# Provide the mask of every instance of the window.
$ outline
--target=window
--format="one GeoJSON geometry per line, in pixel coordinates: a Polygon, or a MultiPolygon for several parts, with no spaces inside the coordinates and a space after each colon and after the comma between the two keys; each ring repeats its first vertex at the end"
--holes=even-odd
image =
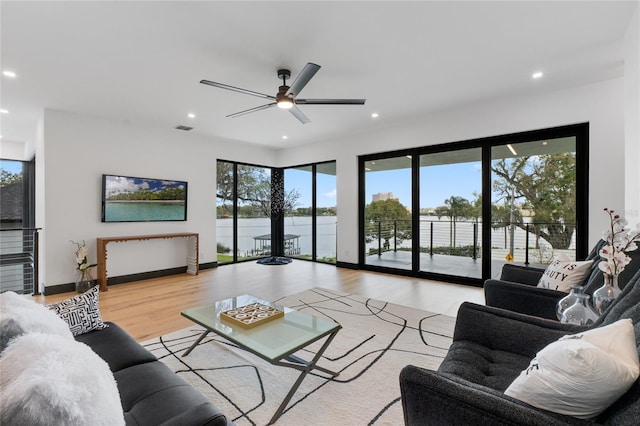
{"type": "Polygon", "coordinates": [[[21,294],[30,294],[38,292],[38,259],[37,255],[38,239],[38,229],[34,228],[35,221],[34,178],[35,162],[26,162],[7,160],[0,160],[0,287],[0,292],[11,290],[21,294]]]}
{"type": "Polygon", "coordinates": [[[476,278],[481,278],[480,249],[480,220],[482,216],[481,196],[482,192],[482,152],[480,148],[467,149],[434,153],[421,155],[419,172],[420,182],[420,216],[419,220],[420,242],[420,271],[430,272],[476,278]]]}
{"type": "Polygon", "coordinates": [[[418,148],[396,152],[360,156],[360,266],[366,269],[385,271],[394,270],[399,273],[481,286],[485,279],[498,276],[504,262],[545,266],[555,254],[566,253],[577,259],[583,259],[587,253],[588,143],[588,123],[418,148]]]}
{"type": "Polygon", "coordinates": [[[336,263],[336,213],[335,204],[336,196],[335,161],[280,169],[218,160],[217,165],[217,255],[219,264],[229,263],[268,256],[278,253],[291,257],[331,263],[336,263]]]}
{"type": "Polygon", "coordinates": [[[285,187],[285,254],[298,258],[336,264],[337,249],[336,244],[337,239],[336,204],[336,165],[335,161],[292,167],[284,169],[285,187]]]}
{"type": "Polygon", "coordinates": [[[364,248],[363,257],[366,264],[391,268],[412,270],[412,261],[412,159],[410,155],[403,155],[394,157],[372,160],[364,162],[365,201],[364,214],[364,248]]]}

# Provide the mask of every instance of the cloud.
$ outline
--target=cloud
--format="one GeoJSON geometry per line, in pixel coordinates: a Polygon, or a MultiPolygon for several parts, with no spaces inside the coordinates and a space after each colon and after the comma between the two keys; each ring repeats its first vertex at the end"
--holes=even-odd
{"type": "Polygon", "coordinates": [[[336,198],[337,194],[337,189],[334,189],[330,191],[323,194],[323,196],[327,197],[328,198],[336,198]]]}
{"type": "Polygon", "coordinates": [[[107,196],[116,195],[122,193],[129,193],[136,192],[140,190],[144,190],[149,188],[148,182],[143,181],[137,185],[134,180],[135,179],[118,176],[113,177],[108,177],[106,183],[106,188],[105,188],[107,196]]]}

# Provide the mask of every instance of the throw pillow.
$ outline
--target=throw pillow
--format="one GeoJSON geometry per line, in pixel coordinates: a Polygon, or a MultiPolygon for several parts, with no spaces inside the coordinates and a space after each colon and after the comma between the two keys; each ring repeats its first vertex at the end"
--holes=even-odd
{"type": "Polygon", "coordinates": [[[569,292],[572,287],[583,284],[589,273],[594,260],[584,261],[572,261],[567,255],[561,255],[555,258],[548,266],[539,281],[538,287],[546,288],[565,292],[569,292]]]}
{"type": "Polygon", "coordinates": [[[628,390],[638,378],[640,366],[632,321],[624,318],[608,326],[595,329],[580,334],[565,336],[541,350],[531,362],[528,368],[522,372],[506,390],[505,394],[542,409],[582,419],[590,419],[602,413],[628,390]]]}
{"type": "Polygon", "coordinates": [[[45,426],[46,425],[97,425],[112,426],[125,424],[119,393],[114,377],[107,364],[87,345],[52,334],[30,333],[17,338],[0,356],[0,387],[2,391],[0,397],[0,424],[45,426]]]}
{"type": "Polygon", "coordinates": [[[69,339],[74,339],[66,323],[43,305],[36,302],[29,296],[18,295],[17,293],[10,291],[0,294],[0,315],[3,320],[13,319],[20,327],[24,333],[35,332],[39,332],[59,335],[69,339]]]}
{"type": "Polygon", "coordinates": [[[100,330],[109,326],[103,323],[98,304],[99,298],[99,287],[95,286],[86,292],[60,302],[48,305],[46,306],[52,310],[67,323],[71,333],[75,336],[83,334],[93,330],[100,330]]]}

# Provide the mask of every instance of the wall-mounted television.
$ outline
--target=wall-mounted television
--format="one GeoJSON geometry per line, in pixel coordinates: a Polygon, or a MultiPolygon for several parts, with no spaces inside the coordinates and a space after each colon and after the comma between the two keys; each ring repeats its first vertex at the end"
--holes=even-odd
{"type": "Polygon", "coordinates": [[[102,181],[102,222],[137,222],[160,221],[187,221],[187,182],[181,181],[103,174],[102,181]]]}

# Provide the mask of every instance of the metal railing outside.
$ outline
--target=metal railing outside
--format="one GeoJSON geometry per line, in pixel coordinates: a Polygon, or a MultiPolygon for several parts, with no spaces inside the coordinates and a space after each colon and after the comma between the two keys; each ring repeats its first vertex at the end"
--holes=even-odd
{"type": "Polygon", "coordinates": [[[21,228],[17,229],[0,229],[0,293],[8,291],[13,291],[19,294],[33,294],[37,292],[38,274],[38,250],[39,232],[40,228],[21,228]]]}
{"type": "MultiPolygon", "coordinates": [[[[574,245],[575,237],[575,223],[560,224],[556,223],[524,223],[493,222],[492,227],[492,257],[503,260],[508,252],[518,261],[528,265],[532,263],[549,263],[555,251],[564,250],[574,245]],[[554,240],[549,234],[549,229],[560,227],[567,231],[565,237],[570,236],[569,241],[554,240]],[[504,233],[504,243],[497,241],[502,239],[504,233]]],[[[430,255],[439,254],[467,257],[477,259],[481,257],[482,249],[482,222],[478,221],[419,220],[419,251],[430,255]]],[[[410,251],[412,242],[411,220],[392,220],[370,221],[365,224],[366,254],[381,256],[384,252],[401,250],[410,251]]]]}

